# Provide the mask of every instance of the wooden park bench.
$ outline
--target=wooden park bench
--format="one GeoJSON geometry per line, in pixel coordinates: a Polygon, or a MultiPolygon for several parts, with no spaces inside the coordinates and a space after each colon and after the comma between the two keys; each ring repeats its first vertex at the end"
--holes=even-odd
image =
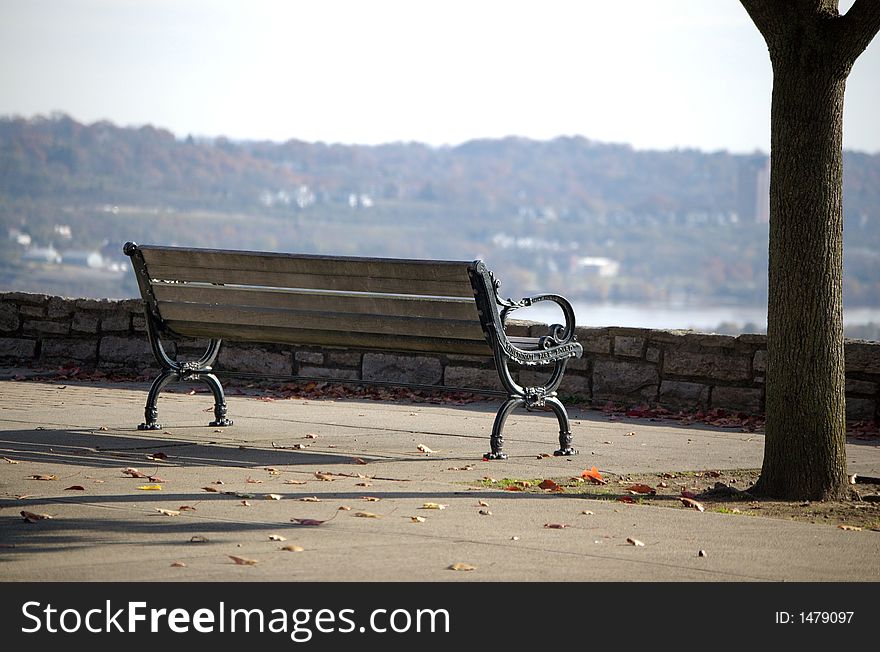
{"type": "Polygon", "coordinates": [[[211,388],[214,399],[214,426],[231,426],[222,386],[212,369],[223,340],[435,354],[458,354],[493,357],[507,399],[496,413],[488,459],[504,459],[502,430],[509,413],[519,405],[531,410],[553,410],[560,424],[558,455],[573,455],[569,418],[556,394],[569,359],[580,357],[583,349],[574,336],[575,318],[571,304],[560,295],[546,294],[515,301],[498,297],[499,282],[482,261],[464,262],[320,256],[137,245],[129,241],[123,250],[130,258],[144,304],[148,338],[161,371],[149,390],[142,430],[159,429],[157,401],[161,389],[171,381],[203,381],[211,388]],[[515,337],[505,334],[506,319],[513,310],[542,301],[554,301],[563,311],[566,325],[553,324],[543,337],[515,337]],[[178,361],[167,353],[162,341],[165,336],[209,338],[207,350],[198,361],[178,361]],[[553,366],[544,386],[522,387],[511,376],[510,366],[553,366]]]}

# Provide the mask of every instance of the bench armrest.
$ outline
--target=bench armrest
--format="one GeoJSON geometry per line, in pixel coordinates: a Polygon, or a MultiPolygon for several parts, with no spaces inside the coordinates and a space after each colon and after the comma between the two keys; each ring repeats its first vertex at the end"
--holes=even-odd
{"type": "Polygon", "coordinates": [[[570,342],[574,339],[575,321],[575,315],[572,305],[566,298],[556,294],[542,294],[531,297],[527,297],[515,302],[508,299],[497,298],[499,305],[503,306],[500,316],[502,323],[506,328],[507,319],[511,312],[517,309],[530,306],[541,301],[551,301],[555,303],[562,309],[566,324],[550,324],[548,334],[539,338],[539,349],[547,349],[570,342]]]}

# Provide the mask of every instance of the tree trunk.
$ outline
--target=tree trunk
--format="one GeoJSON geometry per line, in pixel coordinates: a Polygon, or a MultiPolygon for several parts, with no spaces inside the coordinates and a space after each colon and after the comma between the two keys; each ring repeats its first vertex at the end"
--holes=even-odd
{"type": "Polygon", "coordinates": [[[771,117],[771,153],[769,283],[766,392],[766,437],[764,463],[756,491],[780,498],[821,500],[840,496],[846,492],[844,373],[842,304],[842,128],[845,79],[812,62],[781,56],[775,61],[771,117]]]}
{"type": "Polygon", "coordinates": [[[874,0],[857,0],[844,17],[838,14],[838,0],[740,0],[767,42],[773,69],[773,89],[771,109],[771,159],[769,281],[766,392],[766,436],[762,473],[752,492],[777,498],[822,500],[842,497],[847,491],[845,437],[845,388],[842,306],[842,136],[845,81],[854,62],[880,28],[880,4],[874,0]]]}

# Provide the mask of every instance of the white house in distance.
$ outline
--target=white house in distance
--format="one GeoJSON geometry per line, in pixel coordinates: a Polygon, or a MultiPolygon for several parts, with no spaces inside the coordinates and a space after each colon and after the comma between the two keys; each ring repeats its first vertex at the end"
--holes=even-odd
{"type": "Polygon", "coordinates": [[[620,263],[612,259],[601,257],[578,257],[573,260],[573,270],[587,276],[606,278],[614,277],[619,273],[620,263]]]}

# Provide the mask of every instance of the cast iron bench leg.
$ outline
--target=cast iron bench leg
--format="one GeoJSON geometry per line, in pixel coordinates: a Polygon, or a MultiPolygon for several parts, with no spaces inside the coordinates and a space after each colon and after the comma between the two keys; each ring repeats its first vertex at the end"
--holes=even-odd
{"type": "Polygon", "coordinates": [[[149,392],[145,408],[145,422],[138,425],[138,430],[157,430],[163,427],[157,422],[158,416],[157,402],[159,394],[163,387],[170,382],[179,380],[181,375],[176,371],[167,369],[162,371],[152,384],[149,392]]]}

